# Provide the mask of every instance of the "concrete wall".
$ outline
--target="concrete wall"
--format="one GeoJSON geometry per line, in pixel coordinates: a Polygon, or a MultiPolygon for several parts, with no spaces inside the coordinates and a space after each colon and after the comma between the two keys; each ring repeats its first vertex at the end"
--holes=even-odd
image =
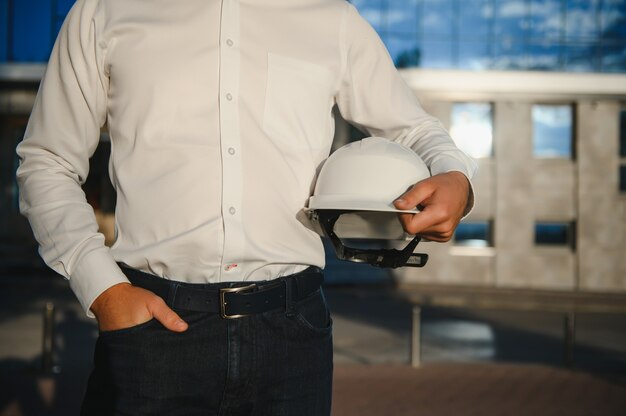
{"type": "Polygon", "coordinates": [[[409,84],[413,86],[425,109],[439,118],[449,128],[452,103],[457,102],[492,102],[494,107],[494,158],[479,159],[479,172],[473,181],[478,202],[467,220],[492,220],[494,228],[493,247],[466,247],[432,243],[420,244],[419,248],[431,255],[430,263],[423,269],[401,269],[393,272],[399,280],[420,283],[443,283],[548,289],[604,291],[626,291],[626,195],[619,192],[619,111],[626,98],[625,92],[600,88],[596,94],[590,93],[594,78],[586,77],[580,88],[573,79],[570,90],[560,85],[558,90],[551,91],[545,80],[537,83],[544,87],[532,95],[533,85],[523,90],[516,84],[508,94],[506,84],[500,83],[498,89],[481,91],[468,84],[466,89],[450,90],[443,81],[434,86],[425,79],[423,73],[412,83],[413,71],[406,76],[409,84]],[[532,155],[532,105],[545,103],[570,104],[575,108],[575,157],[571,159],[539,159],[532,155]],[[574,246],[536,246],[534,239],[534,223],[543,221],[576,222],[574,246]]]}
{"type": "Polygon", "coordinates": [[[581,101],[578,107],[578,136],[579,158],[577,169],[579,184],[576,197],[579,209],[579,226],[578,253],[580,273],[580,288],[588,290],[626,290],[626,196],[618,192],[619,140],[619,103],[612,101],[581,101]]]}

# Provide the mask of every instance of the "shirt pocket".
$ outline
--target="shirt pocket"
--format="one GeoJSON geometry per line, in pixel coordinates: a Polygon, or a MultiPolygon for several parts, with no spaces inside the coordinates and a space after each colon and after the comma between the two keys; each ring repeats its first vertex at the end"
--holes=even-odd
{"type": "Polygon", "coordinates": [[[333,78],[330,70],[314,63],[272,53],[268,53],[267,81],[263,122],[263,128],[273,142],[284,151],[309,149],[313,150],[322,147],[332,140],[330,126],[332,115],[333,98],[332,87],[333,78]]]}

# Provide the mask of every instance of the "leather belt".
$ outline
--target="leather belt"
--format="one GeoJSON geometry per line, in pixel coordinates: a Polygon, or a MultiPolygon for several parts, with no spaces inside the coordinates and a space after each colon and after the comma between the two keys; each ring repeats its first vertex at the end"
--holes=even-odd
{"type": "Polygon", "coordinates": [[[181,282],[162,278],[118,263],[132,284],[151,291],[162,298],[172,308],[201,312],[218,313],[225,319],[233,319],[285,307],[290,302],[297,302],[315,293],[321,286],[323,282],[323,274],[320,268],[310,267],[301,272],[269,281],[247,282],[229,282],[209,284],[200,284],[181,282]]]}

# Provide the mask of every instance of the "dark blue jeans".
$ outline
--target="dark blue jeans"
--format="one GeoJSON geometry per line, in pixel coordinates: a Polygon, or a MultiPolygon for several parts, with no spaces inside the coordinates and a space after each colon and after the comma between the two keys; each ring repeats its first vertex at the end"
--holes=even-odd
{"type": "Polygon", "coordinates": [[[154,319],[134,327],[100,333],[95,349],[93,370],[90,376],[81,415],[162,415],[173,416],[218,415],[222,416],[247,415],[261,416],[304,415],[330,415],[332,383],[332,322],[322,289],[295,304],[292,311],[281,309],[232,320],[223,319],[217,314],[176,310],[190,326],[185,333],[172,333],[154,319]]]}

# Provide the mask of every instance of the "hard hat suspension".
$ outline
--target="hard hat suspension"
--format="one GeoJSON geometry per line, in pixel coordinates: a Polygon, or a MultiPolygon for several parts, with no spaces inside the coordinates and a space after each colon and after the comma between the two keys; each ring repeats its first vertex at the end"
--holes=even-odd
{"type": "Polygon", "coordinates": [[[337,256],[339,259],[359,263],[367,263],[377,267],[387,268],[410,267],[423,267],[427,263],[428,255],[424,253],[413,253],[413,251],[421,240],[419,236],[414,237],[410,243],[402,250],[392,249],[358,249],[345,246],[334,230],[334,226],[341,215],[357,211],[345,210],[320,210],[315,213],[325,236],[331,240],[337,256]]]}

